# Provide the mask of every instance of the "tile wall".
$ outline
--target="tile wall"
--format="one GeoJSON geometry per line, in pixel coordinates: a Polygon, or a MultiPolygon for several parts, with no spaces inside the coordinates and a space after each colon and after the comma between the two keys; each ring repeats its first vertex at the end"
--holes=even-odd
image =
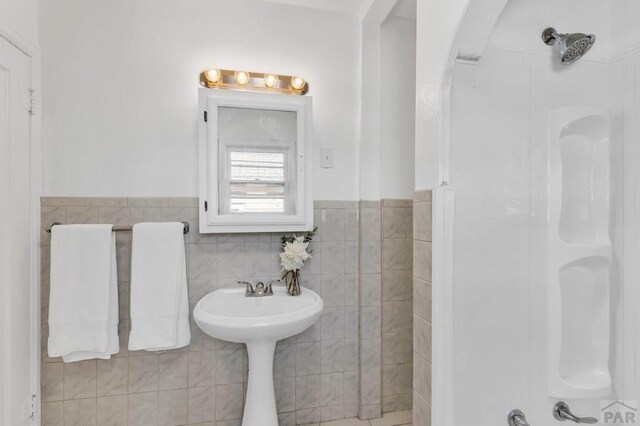
{"type": "Polygon", "coordinates": [[[361,419],[377,418],[384,412],[407,410],[412,407],[412,359],[413,355],[412,336],[412,285],[413,241],[412,200],[385,200],[379,201],[360,201],[360,208],[360,346],[360,373],[361,419]]]}
{"type": "Polygon", "coordinates": [[[413,200],[396,200],[384,199],[382,203],[382,365],[382,412],[391,412],[407,410],[412,409],[413,355],[412,317],[413,311],[413,275],[412,271],[413,255],[413,200]]]}
{"type": "Polygon", "coordinates": [[[382,412],[381,399],[382,395],[381,391],[382,377],[381,332],[382,324],[381,301],[382,242],[381,235],[381,201],[360,201],[360,253],[359,257],[360,267],[359,283],[360,329],[360,407],[359,418],[364,419],[371,419],[380,417],[382,412]]]}
{"type": "Polygon", "coordinates": [[[414,303],[413,322],[413,368],[413,421],[414,425],[431,426],[431,376],[432,292],[432,191],[419,191],[414,194],[413,217],[413,299],[414,303]]]}
{"type": "MultiPolygon", "coordinates": [[[[197,223],[197,198],[68,198],[50,197],[42,199],[42,381],[43,425],[190,425],[223,426],[240,425],[247,377],[247,358],[244,346],[209,338],[191,321],[192,342],[187,348],[159,353],[127,350],[129,318],[130,233],[117,233],[118,274],[120,299],[120,353],[110,360],[94,360],[66,364],[46,356],[49,281],[50,237],[43,228],[53,222],[69,223],[111,223],[122,226],[144,221],[189,221],[192,231],[186,236],[189,291],[191,307],[205,294],[217,288],[235,285],[238,278],[253,281],[279,278],[280,234],[199,235],[197,223]]],[[[359,350],[358,306],[375,305],[376,301],[363,301],[358,295],[358,215],[356,202],[315,202],[314,217],[319,230],[312,244],[313,256],[303,270],[303,284],[322,295],[326,306],[321,320],[306,332],[277,344],[274,372],[278,408],[281,426],[309,423],[357,416],[359,408],[359,386],[372,386],[365,400],[380,413],[380,398],[374,391],[380,392],[380,355],[371,355],[378,362],[377,373],[358,383],[359,361],[365,359],[368,373],[376,368],[359,350]]],[[[380,350],[380,301],[379,297],[369,322],[379,334],[366,327],[364,335],[380,350]]],[[[380,283],[380,236],[372,246],[375,268],[366,267],[375,283],[380,283]]],[[[374,219],[380,228],[380,205],[374,219]]],[[[363,346],[363,352],[376,350],[372,347],[363,346]]]]}

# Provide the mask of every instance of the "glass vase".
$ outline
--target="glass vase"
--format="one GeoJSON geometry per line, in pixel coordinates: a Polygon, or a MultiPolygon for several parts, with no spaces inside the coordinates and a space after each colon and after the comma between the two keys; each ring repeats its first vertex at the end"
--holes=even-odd
{"type": "Polygon", "coordinates": [[[284,276],[285,281],[287,289],[287,293],[291,296],[297,296],[301,294],[300,279],[300,269],[293,271],[287,271],[284,276]]]}

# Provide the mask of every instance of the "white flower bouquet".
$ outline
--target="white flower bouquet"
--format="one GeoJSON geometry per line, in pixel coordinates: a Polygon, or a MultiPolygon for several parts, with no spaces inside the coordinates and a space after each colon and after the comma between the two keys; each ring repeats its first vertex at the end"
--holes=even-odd
{"type": "Polygon", "coordinates": [[[308,249],[309,244],[314,237],[317,227],[307,233],[303,236],[282,236],[281,240],[283,248],[280,257],[283,274],[283,278],[286,284],[288,294],[292,296],[300,295],[301,291],[300,286],[300,269],[304,266],[304,262],[311,258],[312,251],[308,249]]]}

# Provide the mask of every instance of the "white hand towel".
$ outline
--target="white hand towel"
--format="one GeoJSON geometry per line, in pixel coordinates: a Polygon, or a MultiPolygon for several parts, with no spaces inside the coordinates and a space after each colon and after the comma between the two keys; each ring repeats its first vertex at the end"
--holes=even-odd
{"type": "Polygon", "coordinates": [[[173,349],[183,347],[190,343],[189,309],[184,238],[183,232],[184,224],[176,222],[168,223],[142,223],[134,225],[132,241],[132,263],[130,309],[131,329],[128,346],[130,350],[143,350],[153,351],[173,349]]]}
{"type": "Polygon", "coordinates": [[[57,225],[52,228],[49,318],[50,335],[48,341],[48,353],[50,357],[62,356],[64,362],[70,362],[96,358],[101,359],[108,359],[119,351],[118,330],[118,296],[115,235],[112,231],[112,225],[57,225]]]}

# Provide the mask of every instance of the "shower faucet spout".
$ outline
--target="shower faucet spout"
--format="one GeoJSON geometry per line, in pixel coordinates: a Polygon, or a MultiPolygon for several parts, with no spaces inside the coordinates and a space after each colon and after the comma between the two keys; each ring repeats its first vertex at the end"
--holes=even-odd
{"type": "Polygon", "coordinates": [[[569,406],[563,401],[558,401],[560,402],[556,403],[553,409],[553,415],[556,420],[563,421],[569,420],[576,423],[593,424],[597,423],[599,419],[592,417],[585,417],[581,418],[574,415],[570,410],[569,406]]]}

